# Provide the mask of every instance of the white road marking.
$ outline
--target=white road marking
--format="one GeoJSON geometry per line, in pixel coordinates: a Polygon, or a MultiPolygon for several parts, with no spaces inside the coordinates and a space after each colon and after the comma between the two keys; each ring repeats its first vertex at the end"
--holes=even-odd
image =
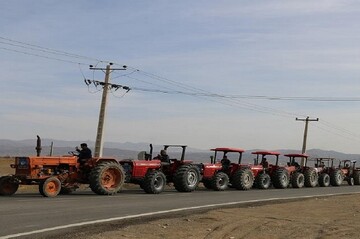
{"type": "Polygon", "coordinates": [[[353,192],[349,193],[342,193],[324,194],[304,196],[300,196],[281,198],[274,198],[254,200],[242,201],[230,202],[226,203],[212,204],[199,206],[180,208],[154,212],[145,213],[112,218],[95,220],[84,222],[76,223],[65,225],[42,229],[26,232],[8,235],[0,237],[0,239],[5,239],[31,235],[34,234],[41,233],[58,230],[65,229],[93,224],[109,222],[129,219],[138,218],[146,216],[151,216],[164,214],[169,213],[185,211],[190,210],[210,208],[214,208],[224,206],[229,206],[238,204],[255,203],[259,202],[278,201],[282,201],[295,199],[299,199],[310,198],[331,196],[353,194],[359,194],[360,192],[353,192]]]}

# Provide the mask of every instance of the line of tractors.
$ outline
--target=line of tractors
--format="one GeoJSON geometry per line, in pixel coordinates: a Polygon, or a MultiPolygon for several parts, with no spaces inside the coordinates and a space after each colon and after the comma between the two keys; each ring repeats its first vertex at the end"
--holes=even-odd
{"type": "Polygon", "coordinates": [[[320,158],[312,159],[314,166],[308,166],[310,160],[306,154],[284,154],[288,159],[287,165],[279,165],[279,159],[280,153],[271,151],[257,151],[252,153],[255,157],[254,162],[250,164],[241,163],[244,150],[239,148],[213,148],[214,155],[210,157],[210,163],[196,163],[185,159],[186,145],[164,145],[164,152],[171,148],[177,148],[182,153],[179,159],[168,158],[164,160],[152,157],[153,149],[151,144],[149,153],[143,151],[139,160],[119,160],[109,157],[93,158],[86,160],[86,163],[80,163],[77,156],[72,154],[64,156],[37,156],[15,157],[15,163],[10,165],[15,170],[15,174],[0,177],[0,195],[7,196],[13,195],[18,189],[19,185],[38,185],[40,194],[46,197],[54,197],[60,194],[68,194],[76,190],[82,184],[87,184],[94,193],[101,195],[112,195],[121,191],[125,182],[139,185],[148,194],[158,194],[162,192],[167,184],[172,183],[178,192],[193,192],[201,182],[207,189],[222,191],[230,187],[240,190],[248,190],[252,188],[265,189],[272,187],[282,189],[290,187],[296,188],[322,186],[340,186],[345,181],[350,185],[360,185],[360,168],[355,167],[356,161],[343,160],[336,166],[333,158],[320,158]],[[236,158],[236,162],[228,159],[229,155],[236,158]]]}

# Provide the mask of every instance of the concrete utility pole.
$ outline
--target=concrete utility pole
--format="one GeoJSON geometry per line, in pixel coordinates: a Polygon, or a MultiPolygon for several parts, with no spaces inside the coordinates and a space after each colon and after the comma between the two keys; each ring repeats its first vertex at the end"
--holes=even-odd
{"type": "Polygon", "coordinates": [[[100,110],[99,117],[97,132],[95,145],[95,149],[94,156],[97,157],[101,157],[103,153],[103,136],[105,119],[106,113],[107,97],[109,89],[110,73],[115,70],[126,70],[126,66],[125,66],[121,69],[111,69],[111,65],[113,65],[114,64],[110,63],[106,66],[106,69],[102,68],[94,68],[90,64],[90,69],[93,70],[100,70],[104,71],[105,69],[105,77],[103,85],[102,99],[101,104],[100,110]]]}
{"type": "Polygon", "coordinates": [[[303,142],[302,153],[305,154],[306,152],[307,135],[308,129],[308,122],[311,121],[319,121],[319,118],[314,119],[310,119],[308,115],[305,119],[296,118],[296,121],[305,121],[305,126],[304,133],[303,142]]]}

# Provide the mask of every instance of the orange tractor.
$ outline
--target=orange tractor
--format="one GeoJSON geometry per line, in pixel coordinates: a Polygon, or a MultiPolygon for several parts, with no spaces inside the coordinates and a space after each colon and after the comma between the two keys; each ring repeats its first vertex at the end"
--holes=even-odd
{"type": "Polygon", "coordinates": [[[116,193],[123,187],[125,176],[122,166],[113,158],[93,158],[89,159],[83,164],[78,163],[78,157],[73,155],[63,156],[40,156],[39,150],[37,156],[21,157],[15,157],[15,163],[10,166],[15,169],[15,175],[4,176],[0,178],[0,195],[7,196],[13,195],[18,189],[19,185],[39,185],[39,190],[40,194],[46,197],[56,197],[59,193],[68,194],[75,190],[82,184],[88,184],[93,192],[100,195],[111,195],[116,193]]]}

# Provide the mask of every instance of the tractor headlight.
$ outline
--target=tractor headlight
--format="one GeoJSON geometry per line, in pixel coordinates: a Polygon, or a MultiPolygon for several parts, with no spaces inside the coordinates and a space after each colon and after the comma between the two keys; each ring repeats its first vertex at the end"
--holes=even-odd
{"type": "Polygon", "coordinates": [[[18,161],[18,168],[24,169],[28,168],[28,159],[26,158],[19,158],[18,161]]]}

